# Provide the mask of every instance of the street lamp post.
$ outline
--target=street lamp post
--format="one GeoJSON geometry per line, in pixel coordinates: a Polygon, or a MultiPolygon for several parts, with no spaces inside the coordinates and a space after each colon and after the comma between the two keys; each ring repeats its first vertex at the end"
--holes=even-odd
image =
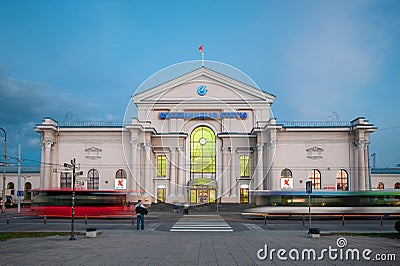
{"type": "Polygon", "coordinates": [[[6,157],[7,159],[6,152],[6,132],[4,128],[0,127],[0,128],[4,133],[4,155],[3,172],[3,182],[2,199],[2,212],[5,212],[5,207],[6,197],[5,192],[6,174],[6,157]]]}

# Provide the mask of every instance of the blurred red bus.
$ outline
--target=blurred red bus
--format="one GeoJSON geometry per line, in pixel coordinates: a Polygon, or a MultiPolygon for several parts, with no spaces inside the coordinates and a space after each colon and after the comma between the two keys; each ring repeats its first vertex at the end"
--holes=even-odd
{"type": "MultiPolygon", "coordinates": [[[[132,215],[133,210],[131,206],[127,205],[126,198],[126,193],[115,191],[89,190],[76,190],[75,193],[75,208],[74,206],[75,217],[79,218],[86,217],[115,217],[132,215]]],[[[40,216],[55,217],[71,217],[72,213],[72,189],[52,189],[47,190],[32,190],[33,194],[32,209],[36,215],[40,216]]]]}

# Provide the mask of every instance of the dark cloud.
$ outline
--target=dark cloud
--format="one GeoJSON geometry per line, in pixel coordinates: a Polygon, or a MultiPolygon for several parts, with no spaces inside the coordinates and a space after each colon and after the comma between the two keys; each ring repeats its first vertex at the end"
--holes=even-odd
{"type": "Polygon", "coordinates": [[[40,144],[39,136],[34,130],[35,125],[41,122],[44,116],[61,117],[65,117],[65,111],[73,108],[75,104],[70,96],[56,93],[49,85],[40,82],[16,80],[0,71],[0,126],[6,130],[7,134],[7,155],[17,157],[18,145],[21,145],[23,152],[29,158],[36,160],[40,160],[40,144]]]}
{"type": "Polygon", "coordinates": [[[0,115],[0,121],[4,124],[20,125],[35,121],[36,123],[45,116],[51,114],[57,116],[59,116],[73,106],[73,102],[66,95],[58,94],[48,85],[44,83],[29,81],[23,81],[14,79],[8,76],[3,72],[0,71],[0,104],[1,108],[0,115]]]}

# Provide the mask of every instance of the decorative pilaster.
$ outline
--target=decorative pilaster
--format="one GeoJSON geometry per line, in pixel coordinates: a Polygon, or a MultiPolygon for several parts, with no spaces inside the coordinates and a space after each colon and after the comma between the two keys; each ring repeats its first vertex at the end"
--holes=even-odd
{"type": "Polygon", "coordinates": [[[257,147],[257,156],[256,173],[257,173],[254,180],[254,185],[253,185],[255,190],[263,189],[262,185],[263,183],[263,176],[264,170],[263,166],[264,158],[263,154],[264,144],[257,144],[256,149],[257,147]]]}
{"type": "Polygon", "coordinates": [[[229,191],[229,183],[228,181],[229,177],[228,173],[229,169],[228,164],[228,156],[229,156],[228,152],[228,147],[223,147],[222,150],[222,161],[223,159],[222,168],[222,179],[221,181],[222,185],[220,186],[221,194],[222,197],[228,193],[229,191]]]}
{"type": "Polygon", "coordinates": [[[233,195],[232,191],[233,193],[234,186],[236,182],[236,163],[235,152],[233,149],[233,147],[231,147],[230,152],[230,176],[228,186],[229,192],[229,196],[231,196],[233,195]]]}
{"type": "Polygon", "coordinates": [[[131,189],[137,193],[139,189],[138,182],[137,177],[138,179],[138,166],[139,168],[138,162],[138,158],[137,154],[138,148],[138,141],[136,140],[131,140],[131,155],[132,153],[131,162],[131,168],[132,182],[130,185],[131,189]]]}
{"type": "Polygon", "coordinates": [[[185,180],[185,174],[184,170],[185,168],[185,164],[183,148],[179,146],[178,151],[178,161],[179,159],[178,166],[178,179],[177,183],[178,191],[178,195],[179,197],[183,197],[184,196],[185,180]]]}
{"type": "Polygon", "coordinates": [[[364,158],[365,146],[365,141],[363,140],[358,140],[356,143],[357,148],[358,160],[358,190],[365,190],[365,162],[364,158]]]}
{"type": "Polygon", "coordinates": [[[151,164],[151,147],[150,143],[144,143],[143,146],[144,146],[145,156],[145,165],[143,181],[142,186],[143,187],[145,191],[145,195],[151,193],[151,168],[150,170],[151,164]]]}
{"type": "Polygon", "coordinates": [[[174,147],[170,149],[170,160],[169,164],[170,166],[170,170],[169,175],[170,173],[169,181],[170,179],[169,185],[170,183],[169,190],[169,195],[173,197],[175,197],[177,193],[176,192],[177,185],[176,168],[176,148],[174,147]]]}
{"type": "Polygon", "coordinates": [[[45,138],[42,144],[44,148],[44,175],[41,181],[41,188],[50,188],[51,184],[52,167],[51,166],[51,148],[54,143],[54,141],[53,139],[45,138]]]}
{"type": "Polygon", "coordinates": [[[267,148],[268,154],[267,163],[268,169],[266,169],[267,171],[268,181],[265,188],[267,189],[274,190],[280,190],[278,182],[279,183],[274,174],[274,162],[276,149],[276,145],[277,141],[276,140],[272,140],[267,144],[267,148]]]}

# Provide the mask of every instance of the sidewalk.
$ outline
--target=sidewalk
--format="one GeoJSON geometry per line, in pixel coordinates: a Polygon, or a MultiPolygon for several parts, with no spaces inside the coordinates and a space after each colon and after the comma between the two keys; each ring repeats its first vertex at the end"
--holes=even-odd
{"type": "MultiPolygon", "coordinates": [[[[115,221],[105,221],[103,228],[97,229],[103,232],[95,238],[87,238],[83,235],[76,235],[76,240],[70,241],[68,236],[55,236],[43,238],[21,239],[16,239],[0,242],[0,265],[7,265],[162,265],[263,265],[267,264],[284,265],[302,265],[306,264],[317,265],[321,264],[328,265],[397,265],[400,258],[400,239],[394,239],[358,236],[323,235],[319,238],[311,238],[300,221],[269,221],[266,226],[262,220],[246,220],[232,214],[221,215],[234,228],[234,232],[169,232],[170,228],[181,215],[166,213],[152,213],[153,217],[146,220],[146,231],[136,231],[136,227],[131,225],[129,220],[115,221]],[[390,256],[391,261],[376,261],[376,255],[384,255],[387,260],[390,256]],[[346,255],[352,256],[357,250],[360,259],[350,257],[346,260],[346,255]],[[367,249],[367,257],[362,256],[367,249]],[[315,256],[311,252],[315,250],[315,256]]],[[[315,226],[322,225],[321,228],[343,229],[354,228],[360,227],[359,223],[364,224],[368,232],[373,228],[381,228],[377,221],[361,221],[343,228],[338,221],[315,221],[315,226]]],[[[394,232],[392,222],[387,221],[382,231],[389,231],[394,232]]],[[[0,224],[2,231],[12,228],[13,224],[0,224]]],[[[82,220],[76,230],[82,232],[82,220]]],[[[40,228],[47,228],[53,221],[46,225],[40,224],[40,228]]],[[[64,221],[63,228],[70,228],[65,226],[68,221],[64,221]]],[[[89,226],[95,221],[89,221],[89,226]]]]}
{"type": "Polygon", "coordinates": [[[217,233],[190,233],[154,231],[123,231],[114,230],[102,232],[103,234],[95,238],[87,238],[81,235],[76,236],[76,241],[70,241],[69,237],[59,236],[31,239],[16,239],[0,242],[1,258],[1,265],[117,265],[256,265],[260,265],[272,263],[278,265],[300,265],[308,263],[314,264],[319,263],[341,265],[396,265],[396,261],[380,262],[362,259],[358,260],[350,260],[340,259],[340,249],[344,255],[347,249],[357,249],[361,252],[365,249],[371,249],[372,251],[368,258],[375,258],[376,253],[385,254],[396,254],[397,264],[400,259],[399,255],[400,245],[399,239],[382,239],[369,237],[345,236],[344,240],[348,244],[341,249],[338,243],[339,236],[330,235],[319,238],[311,238],[303,231],[279,231],[253,230],[237,232],[217,233]],[[301,253],[303,249],[316,249],[316,258],[301,260],[301,253]],[[326,252],[320,261],[316,259],[321,256],[321,249],[336,249],[336,259],[331,259],[326,252]],[[291,249],[300,251],[300,260],[288,258],[291,249]],[[277,249],[285,249],[287,260],[280,260],[277,256],[277,249]],[[266,246],[268,255],[274,249],[271,256],[261,261],[257,253],[263,257],[266,246]]]}

